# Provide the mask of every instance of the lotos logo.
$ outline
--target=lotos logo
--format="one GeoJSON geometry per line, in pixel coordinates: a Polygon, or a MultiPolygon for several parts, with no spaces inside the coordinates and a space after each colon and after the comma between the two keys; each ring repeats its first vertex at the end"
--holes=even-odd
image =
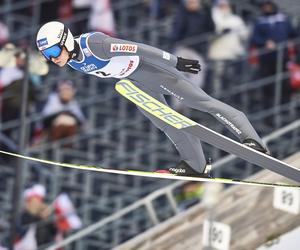
{"type": "Polygon", "coordinates": [[[138,46],[133,44],[111,44],[111,47],[110,52],[121,52],[136,53],[137,51],[138,46]]]}
{"type": "Polygon", "coordinates": [[[37,41],[37,43],[38,47],[42,47],[48,45],[48,43],[47,38],[43,38],[37,41]]]}
{"type": "Polygon", "coordinates": [[[118,46],[116,45],[115,44],[112,48],[112,52],[114,52],[118,50],[118,46]]]}

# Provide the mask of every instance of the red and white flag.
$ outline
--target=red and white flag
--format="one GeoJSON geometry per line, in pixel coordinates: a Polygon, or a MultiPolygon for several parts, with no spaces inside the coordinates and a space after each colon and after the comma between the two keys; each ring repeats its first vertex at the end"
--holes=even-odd
{"type": "Polygon", "coordinates": [[[59,230],[63,232],[68,232],[72,230],[79,229],[82,227],[82,222],[76,213],[75,209],[68,195],[63,193],[64,194],[61,194],[55,199],[54,204],[56,219],[56,223],[59,230]]]}

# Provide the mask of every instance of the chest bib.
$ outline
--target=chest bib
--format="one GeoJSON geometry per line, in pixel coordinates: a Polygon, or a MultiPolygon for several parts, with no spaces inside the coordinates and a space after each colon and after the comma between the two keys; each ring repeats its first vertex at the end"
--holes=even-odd
{"type": "Polygon", "coordinates": [[[83,73],[88,74],[94,75],[101,78],[108,78],[112,77],[121,79],[127,77],[135,71],[139,64],[139,56],[119,56],[113,57],[109,59],[104,59],[100,58],[94,54],[89,47],[87,42],[89,37],[95,32],[91,33],[87,33],[80,36],[77,40],[78,43],[82,52],[83,57],[81,61],[71,60],[67,64],[72,67],[72,68],[83,73]]]}

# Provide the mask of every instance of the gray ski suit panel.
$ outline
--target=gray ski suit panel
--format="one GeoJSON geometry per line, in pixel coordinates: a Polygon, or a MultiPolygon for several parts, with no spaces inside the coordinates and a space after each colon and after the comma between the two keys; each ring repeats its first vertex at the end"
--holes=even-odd
{"type": "MultiPolygon", "coordinates": [[[[114,57],[130,56],[134,55],[140,57],[139,64],[136,70],[126,78],[132,81],[144,91],[161,102],[166,103],[163,95],[172,95],[178,99],[187,106],[210,114],[223,124],[236,136],[242,141],[247,138],[251,138],[264,145],[261,139],[256,132],[245,115],[236,109],[209,96],[201,89],[195,86],[180,72],[176,69],[177,57],[171,54],[161,50],[144,44],[113,38],[101,33],[96,33],[89,37],[88,43],[90,50],[97,56],[103,59],[110,59],[114,57]],[[138,46],[135,53],[129,52],[112,52],[112,44],[129,44],[138,46]]],[[[205,168],[206,162],[200,142],[198,139],[168,125],[145,111],[140,109],[141,112],[152,121],[154,125],[163,131],[169,137],[176,147],[182,159],[198,172],[203,172],[205,168]]]]}
{"type": "Polygon", "coordinates": [[[151,46],[144,44],[134,42],[115,38],[113,38],[102,33],[96,33],[89,37],[88,44],[93,53],[103,59],[109,59],[113,57],[120,56],[124,56],[139,55],[141,63],[148,63],[160,66],[163,68],[167,69],[170,67],[175,68],[177,61],[177,57],[171,54],[151,46]],[[111,44],[126,44],[137,45],[137,49],[136,53],[126,52],[111,52],[111,44]],[[171,57],[168,59],[164,59],[168,56],[171,57]]]}

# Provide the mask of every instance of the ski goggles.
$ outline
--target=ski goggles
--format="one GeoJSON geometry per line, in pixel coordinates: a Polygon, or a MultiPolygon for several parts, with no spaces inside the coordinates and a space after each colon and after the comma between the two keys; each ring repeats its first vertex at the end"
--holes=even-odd
{"type": "Polygon", "coordinates": [[[46,49],[41,51],[41,52],[47,60],[51,60],[51,58],[56,58],[60,56],[62,51],[62,47],[57,44],[55,45],[54,45],[46,49]]]}

